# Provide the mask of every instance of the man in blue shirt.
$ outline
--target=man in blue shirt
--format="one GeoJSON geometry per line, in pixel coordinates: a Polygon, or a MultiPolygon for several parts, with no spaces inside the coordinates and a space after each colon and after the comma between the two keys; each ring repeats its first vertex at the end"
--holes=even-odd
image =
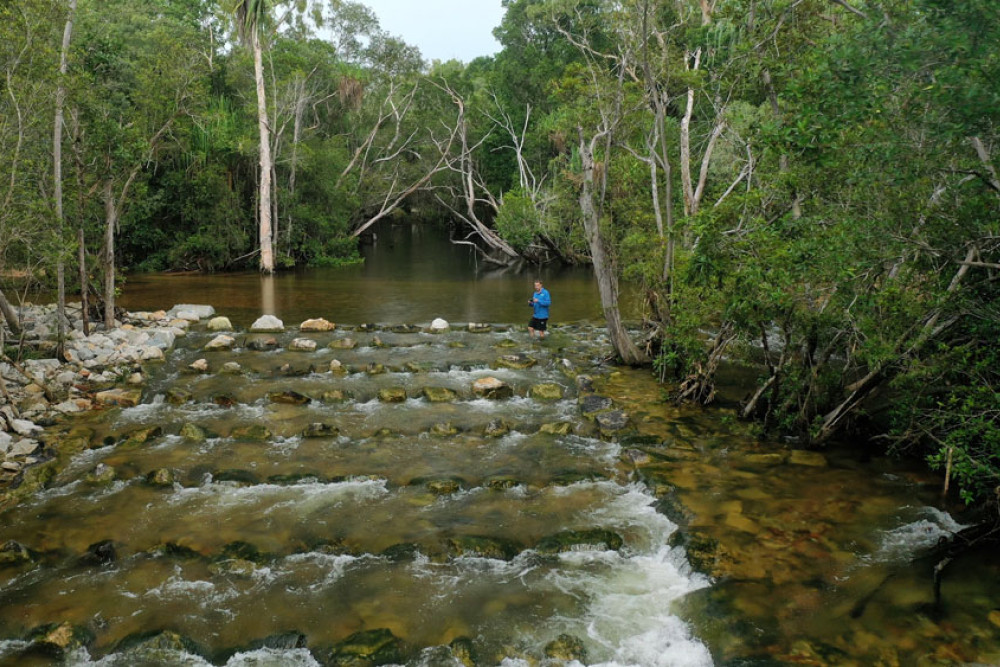
{"type": "Polygon", "coordinates": [[[537,331],[539,339],[544,339],[546,333],[547,323],[549,316],[549,308],[551,304],[551,297],[549,293],[543,286],[541,280],[535,280],[534,285],[535,292],[529,301],[529,305],[533,308],[533,316],[528,326],[529,337],[534,337],[537,331]]]}

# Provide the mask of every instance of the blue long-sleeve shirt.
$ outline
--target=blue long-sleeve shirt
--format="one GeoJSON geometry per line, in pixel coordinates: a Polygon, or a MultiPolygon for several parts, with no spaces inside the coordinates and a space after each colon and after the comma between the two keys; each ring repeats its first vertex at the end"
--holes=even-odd
{"type": "Polygon", "coordinates": [[[551,304],[551,297],[548,291],[544,288],[543,288],[533,294],[533,316],[538,319],[549,319],[549,308],[551,304]]]}

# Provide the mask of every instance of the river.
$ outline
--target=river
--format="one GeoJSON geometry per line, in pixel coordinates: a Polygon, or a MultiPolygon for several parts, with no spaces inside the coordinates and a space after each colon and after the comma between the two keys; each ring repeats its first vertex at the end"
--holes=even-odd
{"type": "Polygon", "coordinates": [[[928,548],[961,526],[960,508],[940,501],[940,479],[917,466],[842,442],[819,453],[760,439],[733,415],[740,387],[725,387],[720,405],[707,409],[671,405],[647,370],[610,367],[594,282],[584,269],[542,272],[553,295],[553,329],[545,342],[529,341],[524,330],[533,273],[489,271],[436,234],[400,227],[384,231],[361,266],[275,276],[131,276],[121,301],[132,310],[152,310],[180,303],[209,303],[235,323],[233,350],[204,351],[215,335],[197,324],[160,365],[148,367],[140,405],[96,413],[50,429],[63,446],[64,467],[38,493],[0,515],[0,544],[22,544],[31,558],[0,560],[0,665],[438,665],[703,667],[710,665],[935,665],[1000,663],[1000,567],[994,558],[967,559],[947,573],[941,605],[934,604],[928,548]],[[264,311],[282,317],[288,330],[274,335],[248,335],[246,327],[264,311]],[[85,637],[63,654],[33,639],[61,629],[85,637]],[[323,316],[339,325],[331,332],[301,333],[300,321],[323,316]],[[489,377],[503,382],[507,393],[484,397],[474,387],[489,377]],[[438,316],[453,323],[450,332],[429,333],[425,325],[438,316]],[[294,350],[297,337],[316,342],[315,351],[294,350]],[[190,369],[201,358],[208,372],[190,369]]]}

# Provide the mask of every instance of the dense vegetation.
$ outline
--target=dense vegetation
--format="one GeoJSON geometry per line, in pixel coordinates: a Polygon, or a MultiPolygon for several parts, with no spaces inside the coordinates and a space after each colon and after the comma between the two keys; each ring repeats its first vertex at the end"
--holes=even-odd
{"type": "Polygon", "coordinates": [[[997,308],[1000,261],[1000,54],[1000,4],[989,0],[505,0],[499,54],[469,62],[424,63],[416,50],[385,33],[361,3],[179,0],[18,0],[0,8],[0,264],[50,278],[82,261],[81,278],[65,277],[71,289],[94,281],[112,303],[115,270],[274,268],[353,261],[357,235],[395,213],[448,220],[491,261],[593,262],[614,348],[625,363],[651,363],[685,400],[712,401],[716,368],[723,357],[755,363],[763,373],[741,411],[767,431],[797,435],[815,444],[856,431],[923,454],[946,474],[969,503],[1000,504],[1000,319],[997,308]],[[619,322],[618,281],[637,283],[646,297],[645,338],[636,342],[619,322]]]}

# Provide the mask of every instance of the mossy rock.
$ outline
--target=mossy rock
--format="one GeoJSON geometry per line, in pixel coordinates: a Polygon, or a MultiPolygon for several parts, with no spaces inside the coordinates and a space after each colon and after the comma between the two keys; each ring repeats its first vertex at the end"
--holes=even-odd
{"type": "Polygon", "coordinates": [[[504,476],[492,476],[485,481],[485,486],[490,489],[495,490],[507,490],[518,486],[522,483],[515,478],[504,476]]]}
{"type": "Polygon", "coordinates": [[[304,405],[310,402],[311,398],[305,395],[295,391],[288,390],[281,392],[273,392],[268,394],[268,399],[273,403],[292,405],[304,405]]]}
{"type": "Polygon", "coordinates": [[[257,570],[257,565],[250,560],[234,558],[215,561],[209,565],[209,571],[213,574],[219,576],[235,577],[241,579],[248,579],[253,577],[257,570]]]}
{"type": "Polygon", "coordinates": [[[204,442],[207,438],[207,434],[205,430],[195,424],[188,422],[182,426],[179,434],[185,441],[192,442],[204,442]]]}
{"type": "Polygon", "coordinates": [[[388,403],[400,403],[405,401],[407,397],[406,390],[400,387],[391,387],[379,390],[378,395],[379,402],[388,403]]]}
{"type": "Polygon", "coordinates": [[[563,422],[555,422],[543,424],[540,428],[540,432],[553,435],[565,436],[572,432],[573,426],[572,422],[561,421],[563,422]]]}
{"type": "Polygon", "coordinates": [[[172,487],[176,481],[176,475],[173,470],[166,468],[159,468],[151,471],[146,475],[145,480],[148,485],[156,487],[172,487]]]}
{"type": "Polygon", "coordinates": [[[236,398],[228,394],[220,394],[212,397],[212,402],[216,405],[226,408],[230,408],[236,406],[239,402],[236,398]]]}
{"type": "Polygon", "coordinates": [[[497,418],[490,421],[486,426],[484,430],[484,434],[486,437],[495,438],[501,437],[508,434],[511,430],[509,424],[501,418],[497,418]]]}
{"type": "Polygon", "coordinates": [[[439,496],[450,495],[459,492],[463,487],[464,481],[456,478],[429,480],[425,482],[427,489],[432,493],[439,496]]]}
{"type": "Polygon", "coordinates": [[[476,380],[472,386],[472,390],[475,395],[486,399],[501,400],[513,397],[513,389],[506,383],[494,377],[485,377],[476,380]]]}
{"type": "Polygon", "coordinates": [[[600,431],[603,436],[616,436],[630,429],[631,425],[631,420],[629,414],[621,410],[610,410],[603,412],[597,413],[594,417],[600,431]]]}
{"type": "Polygon", "coordinates": [[[544,538],[536,545],[536,549],[539,553],[548,554],[564,553],[586,547],[590,548],[599,547],[616,551],[620,550],[623,545],[623,540],[621,536],[611,531],[600,529],[578,531],[564,531],[544,538]]]}
{"type": "Polygon", "coordinates": [[[239,469],[227,469],[213,472],[212,477],[214,482],[221,482],[234,483],[243,486],[253,486],[260,483],[259,477],[251,471],[239,469]]]}
{"type": "Polygon", "coordinates": [[[603,473],[595,471],[579,471],[567,470],[554,473],[550,479],[550,483],[555,486],[567,486],[582,482],[593,482],[606,480],[607,476],[603,473]]]}
{"type": "Polygon", "coordinates": [[[467,324],[467,331],[470,333],[474,333],[478,334],[489,333],[493,331],[493,327],[489,324],[485,323],[473,323],[471,322],[467,324]]]}
{"type": "Polygon", "coordinates": [[[23,545],[13,540],[9,540],[0,547],[0,567],[15,566],[27,563],[33,562],[35,558],[31,551],[23,545]]]}
{"type": "Polygon", "coordinates": [[[464,342],[460,341],[450,341],[447,345],[448,348],[455,349],[463,349],[468,347],[464,342]]]}
{"type": "Polygon", "coordinates": [[[55,657],[61,657],[74,650],[90,645],[96,638],[93,632],[86,628],[68,623],[48,624],[33,629],[29,634],[29,638],[32,642],[30,653],[36,655],[47,655],[55,657]]]}
{"type": "Polygon", "coordinates": [[[561,400],[564,395],[563,387],[554,383],[540,383],[532,386],[529,391],[529,396],[534,399],[544,401],[561,400]]]}
{"type": "Polygon", "coordinates": [[[426,387],[422,389],[422,394],[427,401],[434,403],[451,402],[457,399],[457,393],[450,389],[442,387],[426,387]]]}
{"type": "Polygon", "coordinates": [[[403,562],[415,560],[420,552],[419,544],[411,543],[399,543],[391,546],[382,551],[380,555],[394,562],[403,562]]]}
{"type": "Polygon", "coordinates": [[[496,343],[493,347],[500,349],[508,349],[513,348],[520,347],[520,343],[514,340],[509,338],[505,338],[496,343]]]}
{"type": "Polygon", "coordinates": [[[759,453],[747,454],[742,457],[742,461],[753,466],[759,466],[770,467],[782,465],[788,460],[788,454],[783,452],[775,452],[771,453],[759,453]]]}
{"type": "Polygon", "coordinates": [[[104,485],[109,484],[116,479],[117,473],[114,467],[99,462],[91,472],[86,475],[84,479],[86,483],[97,485],[104,485]]]}
{"type": "Polygon", "coordinates": [[[155,547],[149,551],[150,555],[172,558],[180,560],[191,560],[203,558],[201,554],[193,549],[178,544],[174,542],[166,542],[155,547]]]}
{"type": "Polygon", "coordinates": [[[127,434],[126,438],[119,447],[126,449],[136,448],[147,443],[154,438],[161,436],[164,430],[159,426],[154,426],[133,431],[127,434]]]}
{"type": "Polygon", "coordinates": [[[470,556],[509,561],[516,557],[521,551],[521,546],[511,540],[486,536],[458,536],[450,538],[446,538],[443,542],[446,553],[454,557],[470,556]]]}
{"type": "Polygon", "coordinates": [[[303,431],[302,436],[306,438],[336,437],[339,433],[337,426],[316,422],[308,425],[303,431]]]}
{"type": "Polygon", "coordinates": [[[574,661],[585,663],[587,657],[587,653],[582,641],[578,638],[567,634],[561,634],[554,640],[545,645],[544,652],[546,657],[551,659],[563,661],[567,662],[574,661]]]}
{"type": "Polygon", "coordinates": [[[249,349],[255,351],[267,351],[277,349],[279,342],[274,336],[254,336],[247,339],[246,346],[249,349]]]}
{"type": "Polygon", "coordinates": [[[332,667],[365,667],[392,664],[400,664],[405,662],[404,644],[387,629],[375,629],[358,632],[335,644],[329,653],[326,664],[332,667]]]}
{"type": "Polygon", "coordinates": [[[475,651],[473,641],[467,637],[460,637],[453,640],[449,645],[452,656],[462,667],[476,667],[479,663],[478,657],[475,651]]]}
{"type": "Polygon", "coordinates": [[[390,332],[398,334],[410,334],[421,333],[422,331],[421,327],[413,324],[402,324],[391,327],[390,332]]]}
{"type": "Polygon", "coordinates": [[[266,441],[272,436],[271,432],[264,426],[259,424],[244,426],[235,428],[231,433],[231,437],[235,439],[255,441],[266,441]]]}
{"type": "Polygon", "coordinates": [[[327,391],[322,394],[322,402],[327,403],[342,403],[347,402],[350,398],[347,392],[338,389],[336,390],[327,391]]]}
{"type": "Polygon", "coordinates": [[[443,437],[455,435],[460,431],[450,422],[434,424],[430,429],[429,432],[432,436],[443,437]]]}
{"type": "Polygon", "coordinates": [[[292,474],[282,474],[272,475],[267,478],[267,483],[269,484],[289,486],[301,483],[305,481],[315,481],[323,479],[320,476],[313,473],[294,473],[292,474]]]}
{"type": "Polygon", "coordinates": [[[678,530],[672,534],[669,541],[670,546],[675,547],[680,546],[685,549],[687,560],[695,570],[713,577],[719,575],[719,559],[720,545],[718,540],[699,532],[678,530]]]}
{"type": "Polygon", "coordinates": [[[494,368],[502,368],[518,370],[524,370],[535,366],[539,362],[535,358],[522,354],[513,354],[499,357],[494,363],[494,368]]]}
{"type": "Polygon", "coordinates": [[[344,338],[340,339],[335,339],[330,342],[327,347],[330,349],[338,349],[342,350],[349,349],[353,349],[357,347],[357,341],[352,338],[344,338]]]}
{"type": "Polygon", "coordinates": [[[160,630],[130,635],[121,640],[115,647],[113,653],[117,655],[126,655],[134,664],[153,665],[163,665],[176,664],[182,654],[190,654],[205,657],[204,651],[190,639],[172,631],[160,630]]]}
{"type": "Polygon", "coordinates": [[[607,397],[594,394],[581,397],[579,403],[582,414],[589,417],[601,412],[611,409],[613,405],[612,399],[607,397]]]}
{"type": "Polygon", "coordinates": [[[819,452],[806,450],[792,450],[789,454],[788,463],[792,465],[798,465],[810,467],[827,467],[828,463],[826,457],[819,452]]]}

